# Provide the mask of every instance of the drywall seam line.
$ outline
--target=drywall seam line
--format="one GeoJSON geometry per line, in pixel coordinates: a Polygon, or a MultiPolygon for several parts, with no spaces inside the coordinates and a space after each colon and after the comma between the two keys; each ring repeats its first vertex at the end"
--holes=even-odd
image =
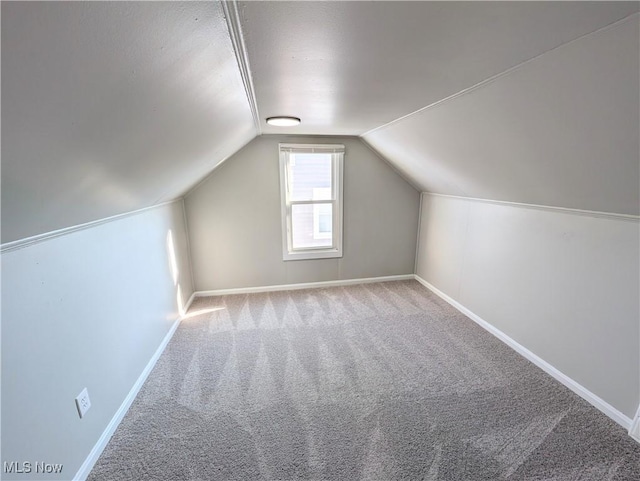
{"type": "Polygon", "coordinates": [[[582,35],[543,52],[503,71],[462,90],[418,109],[405,115],[374,128],[362,134],[362,138],[378,130],[383,129],[414,115],[437,106],[448,101],[453,100],[459,97],[476,90],[504,76],[505,76],[535,60],[549,53],[587,37],[618,26],[635,16],[639,16],[640,14],[636,12],[624,18],[595,30],[582,35]]]}
{"type": "Polygon", "coordinates": [[[417,274],[418,259],[419,255],[420,247],[420,242],[422,223],[422,216],[424,192],[420,192],[419,201],[418,224],[418,228],[416,242],[416,247],[414,265],[414,274],[418,275],[417,274]]]}
{"type": "Polygon", "coordinates": [[[555,212],[559,212],[576,215],[600,218],[619,220],[631,222],[640,222],[640,216],[635,215],[596,211],[562,207],[523,203],[507,201],[487,199],[458,196],[454,195],[424,192],[424,194],[432,196],[450,198],[478,202],[516,207],[555,212]]]}
{"type": "Polygon", "coordinates": [[[242,294],[293,290],[334,287],[338,287],[350,285],[364,284],[393,281],[411,280],[415,279],[414,274],[405,274],[403,275],[396,275],[376,277],[314,282],[290,284],[252,287],[223,289],[200,291],[195,291],[195,297],[203,297],[242,294]]]}
{"type": "Polygon", "coordinates": [[[497,328],[490,323],[474,313],[454,299],[423,279],[415,274],[414,278],[432,292],[455,308],[518,353],[534,364],[555,379],[560,382],[618,424],[627,429],[631,426],[632,420],[613,406],[568,376],[497,328]]]}
{"type": "Polygon", "coordinates": [[[258,135],[261,135],[261,121],[257,105],[257,101],[254,88],[246,45],[244,41],[240,17],[236,0],[230,0],[221,2],[230,37],[244,86],[250,108],[258,135]]]}
{"type": "Polygon", "coordinates": [[[181,197],[173,200],[132,211],[81,224],[76,225],[13,241],[0,245],[0,253],[4,253],[28,247],[35,244],[83,230],[95,227],[104,224],[119,220],[165,206],[181,201],[181,197]]]}

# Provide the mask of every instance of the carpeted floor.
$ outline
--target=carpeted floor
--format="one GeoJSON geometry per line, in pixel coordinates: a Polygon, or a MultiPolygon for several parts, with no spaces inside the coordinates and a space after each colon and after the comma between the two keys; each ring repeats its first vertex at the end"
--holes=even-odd
{"type": "Polygon", "coordinates": [[[345,287],[204,298],[196,299],[158,363],[90,475],[90,480],[252,480],[256,479],[371,480],[520,480],[595,481],[640,479],[640,446],[613,422],[413,280],[345,287]]]}

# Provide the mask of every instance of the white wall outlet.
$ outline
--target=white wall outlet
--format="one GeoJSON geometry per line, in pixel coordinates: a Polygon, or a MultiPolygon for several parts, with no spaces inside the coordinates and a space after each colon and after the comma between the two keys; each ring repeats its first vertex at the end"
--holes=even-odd
{"type": "Polygon", "coordinates": [[[90,408],[91,404],[87,388],[84,388],[81,392],[75,399],[75,401],[79,416],[82,418],[90,408]]]}

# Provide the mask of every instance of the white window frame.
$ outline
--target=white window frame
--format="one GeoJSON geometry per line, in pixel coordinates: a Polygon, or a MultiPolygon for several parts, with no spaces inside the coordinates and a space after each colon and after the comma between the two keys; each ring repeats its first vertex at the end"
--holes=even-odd
{"type": "Polygon", "coordinates": [[[281,204],[283,261],[343,257],[343,170],[345,147],[339,144],[300,144],[280,143],[279,148],[281,204]],[[289,153],[330,153],[332,157],[332,195],[331,200],[316,200],[292,201],[289,197],[289,153]],[[292,222],[291,218],[293,205],[316,204],[326,204],[330,202],[333,206],[332,246],[327,247],[293,248],[292,227],[292,222]]]}
{"type": "Polygon", "coordinates": [[[320,205],[316,204],[313,210],[313,238],[317,240],[326,239],[332,239],[332,233],[324,232],[320,231],[320,223],[321,225],[320,219],[321,215],[320,210],[320,205]]]}

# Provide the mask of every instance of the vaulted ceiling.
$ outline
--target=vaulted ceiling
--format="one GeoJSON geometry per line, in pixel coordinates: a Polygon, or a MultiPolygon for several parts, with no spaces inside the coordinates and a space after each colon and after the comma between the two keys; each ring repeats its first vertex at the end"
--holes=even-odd
{"type": "Polygon", "coordinates": [[[557,2],[239,2],[238,7],[264,133],[291,133],[359,135],[447,97],[562,44],[620,19],[637,10],[637,5],[628,4],[557,2]],[[264,117],[287,114],[301,117],[304,123],[296,130],[265,126],[264,117]]]}
{"type": "Polygon", "coordinates": [[[638,23],[638,2],[244,2],[221,4],[217,2],[2,2],[2,243],[176,199],[256,135],[274,133],[337,135],[360,135],[420,189],[442,193],[634,214],[638,214],[638,23]],[[299,128],[268,127],[263,119],[272,115],[294,115],[303,118],[299,128]],[[567,109],[586,119],[579,125],[562,124],[567,109]],[[601,118],[590,118],[599,109],[608,112],[601,118]]]}
{"type": "Polygon", "coordinates": [[[2,2],[2,238],[5,242],[150,206],[179,196],[257,134],[221,6],[218,2],[2,2]]]}

